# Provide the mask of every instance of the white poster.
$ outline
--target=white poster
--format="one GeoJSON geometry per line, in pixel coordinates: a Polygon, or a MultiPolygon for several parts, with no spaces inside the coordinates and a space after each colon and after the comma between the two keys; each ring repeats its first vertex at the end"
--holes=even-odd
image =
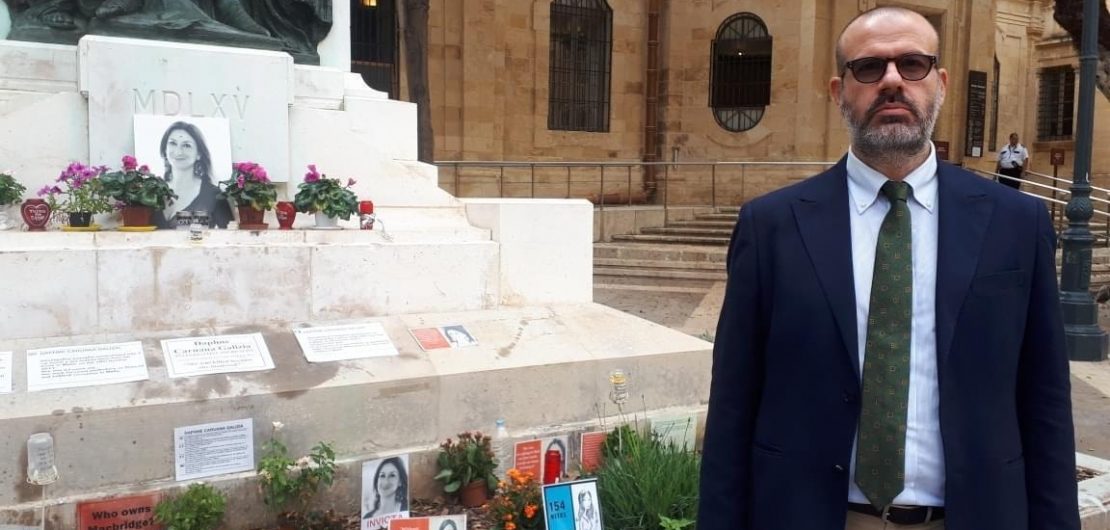
{"type": "Polygon", "coordinates": [[[308,362],[326,362],[371,357],[398,356],[399,352],[393,344],[381,323],[295,328],[293,332],[308,362]]]}
{"type": "Polygon", "coordinates": [[[362,469],[362,489],[361,530],[387,530],[391,519],[410,517],[409,507],[408,468],[409,459],[408,454],[364,462],[362,469]]]}
{"type": "Polygon", "coordinates": [[[28,391],[36,391],[126,382],[137,381],[149,379],[141,341],[134,342],[47,348],[26,351],[28,391]]]}
{"type": "Polygon", "coordinates": [[[13,352],[0,352],[0,393],[12,393],[12,386],[13,356],[13,352]]]}
{"type": "Polygon", "coordinates": [[[671,416],[652,418],[650,422],[652,432],[663,445],[672,445],[676,448],[686,451],[694,451],[696,442],[697,421],[695,415],[684,415],[682,416],[671,416]]]}
{"type": "Polygon", "coordinates": [[[251,334],[213,336],[163,340],[162,345],[168,376],[174,378],[213,374],[266,370],[274,368],[272,359],[262,335],[258,333],[251,334]]]}
{"type": "Polygon", "coordinates": [[[183,481],[229,473],[254,470],[253,437],[253,419],[246,419],[174,428],[175,461],[176,481],[183,481]]]}
{"type": "Polygon", "coordinates": [[[225,228],[231,212],[227,201],[219,195],[218,183],[230,179],[232,170],[231,147],[228,119],[187,116],[134,115],[135,156],[139,164],[148,166],[151,172],[165,180],[178,196],[177,200],[163,211],[166,220],[170,220],[180,209],[192,212],[201,210],[206,211],[219,228],[225,228]]]}

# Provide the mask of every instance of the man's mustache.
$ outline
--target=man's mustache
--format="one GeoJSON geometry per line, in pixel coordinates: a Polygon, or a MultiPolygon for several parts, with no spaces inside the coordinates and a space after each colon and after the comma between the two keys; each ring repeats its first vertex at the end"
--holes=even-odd
{"type": "Polygon", "coordinates": [[[892,93],[879,96],[871,105],[865,115],[864,123],[870,123],[882,106],[892,103],[899,103],[905,105],[911,113],[918,121],[922,121],[923,117],[919,109],[900,92],[892,92],[892,93]]]}

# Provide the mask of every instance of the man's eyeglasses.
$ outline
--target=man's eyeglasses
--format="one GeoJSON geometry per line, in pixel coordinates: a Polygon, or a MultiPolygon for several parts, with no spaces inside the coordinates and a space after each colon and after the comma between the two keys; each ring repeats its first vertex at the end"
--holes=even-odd
{"type": "MultiPolygon", "coordinates": [[[[862,83],[876,83],[886,74],[888,62],[894,62],[898,72],[905,81],[918,81],[925,78],[937,63],[937,56],[913,53],[890,58],[874,57],[867,57],[845,62],[844,68],[851,71],[856,80],[862,83]]],[[[842,70],[841,77],[845,74],[842,70]]]]}

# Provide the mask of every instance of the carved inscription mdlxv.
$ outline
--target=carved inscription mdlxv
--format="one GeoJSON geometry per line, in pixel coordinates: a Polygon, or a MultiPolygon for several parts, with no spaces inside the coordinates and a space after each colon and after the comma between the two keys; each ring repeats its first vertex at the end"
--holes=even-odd
{"type": "Polygon", "coordinates": [[[195,94],[191,91],[181,92],[169,90],[148,90],[144,92],[133,88],[134,114],[149,114],[173,116],[181,115],[195,117],[222,117],[229,118],[231,114],[241,120],[245,118],[250,96],[249,94],[229,94],[219,93],[195,94]]]}

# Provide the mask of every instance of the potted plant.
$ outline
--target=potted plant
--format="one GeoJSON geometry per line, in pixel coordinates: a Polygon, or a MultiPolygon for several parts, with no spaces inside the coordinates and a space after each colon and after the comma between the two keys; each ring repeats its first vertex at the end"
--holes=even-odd
{"type": "Polygon", "coordinates": [[[499,484],[496,492],[490,504],[490,513],[494,514],[495,530],[540,530],[544,528],[544,512],[539,483],[531,473],[525,473],[513,468],[507,471],[508,480],[499,484]]]}
{"type": "Polygon", "coordinates": [[[162,210],[178,197],[164,180],[152,174],[146,165],[139,166],[133,156],[127,155],[122,158],[122,170],[105,173],[100,177],[107,195],[122,204],[124,227],[146,227],[151,225],[151,219],[154,209],[162,210]]]}
{"type": "Polygon", "coordinates": [[[21,203],[23,194],[27,189],[21,184],[11,175],[7,173],[0,173],[0,230],[7,230],[17,226],[17,217],[11,212],[16,206],[21,203]]]}
{"type": "Polygon", "coordinates": [[[73,162],[63,170],[57,178],[54,185],[47,185],[38,191],[38,196],[45,198],[52,211],[68,214],[70,227],[90,227],[92,215],[112,211],[108,196],[104,193],[103,184],[99,178],[107,168],[87,166],[77,162],[73,162]]]}
{"type": "Polygon", "coordinates": [[[226,511],[226,498],[223,493],[210,486],[200,483],[196,483],[189,486],[182,495],[159,502],[155,509],[154,519],[168,530],[214,530],[218,526],[226,511]]]}
{"type": "Polygon", "coordinates": [[[462,504],[467,507],[477,507],[485,503],[488,498],[488,492],[497,487],[498,481],[494,473],[497,466],[497,460],[492,450],[490,437],[479,432],[467,432],[459,433],[457,442],[450,439],[441,444],[437,460],[439,472],[434,478],[444,483],[443,489],[447,493],[458,493],[462,504]]]}
{"type": "Polygon", "coordinates": [[[339,179],[329,178],[318,172],[315,165],[310,164],[304,178],[304,182],[298,185],[298,191],[294,198],[294,204],[298,212],[310,213],[316,214],[316,228],[338,228],[337,223],[338,217],[346,220],[358,213],[358,198],[349,188],[357,182],[349,178],[345,187],[339,179]]]}
{"type": "Polygon", "coordinates": [[[277,439],[277,432],[283,427],[283,423],[274,421],[272,425],[271,439],[262,445],[262,455],[258,466],[259,486],[265,504],[278,512],[278,518],[283,527],[303,528],[312,527],[310,523],[315,521],[321,523],[337,518],[333,513],[307,510],[308,503],[322,486],[332,486],[336,469],[334,448],[322,441],[313,447],[310,453],[296,460],[289,456],[286,446],[277,439]]]}
{"type": "Polygon", "coordinates": [[[266,170],[259,164],[252,162],[241,162],[233,164],[233,173],[229,179],[219,183],[223,195],[233,201],[238,208],[239,216],[239,225],[241,229],[266,229],[268,224],[262,223],[264,212],[274,207],[277,200],[276,186],[268,177],[266,170]]]}

